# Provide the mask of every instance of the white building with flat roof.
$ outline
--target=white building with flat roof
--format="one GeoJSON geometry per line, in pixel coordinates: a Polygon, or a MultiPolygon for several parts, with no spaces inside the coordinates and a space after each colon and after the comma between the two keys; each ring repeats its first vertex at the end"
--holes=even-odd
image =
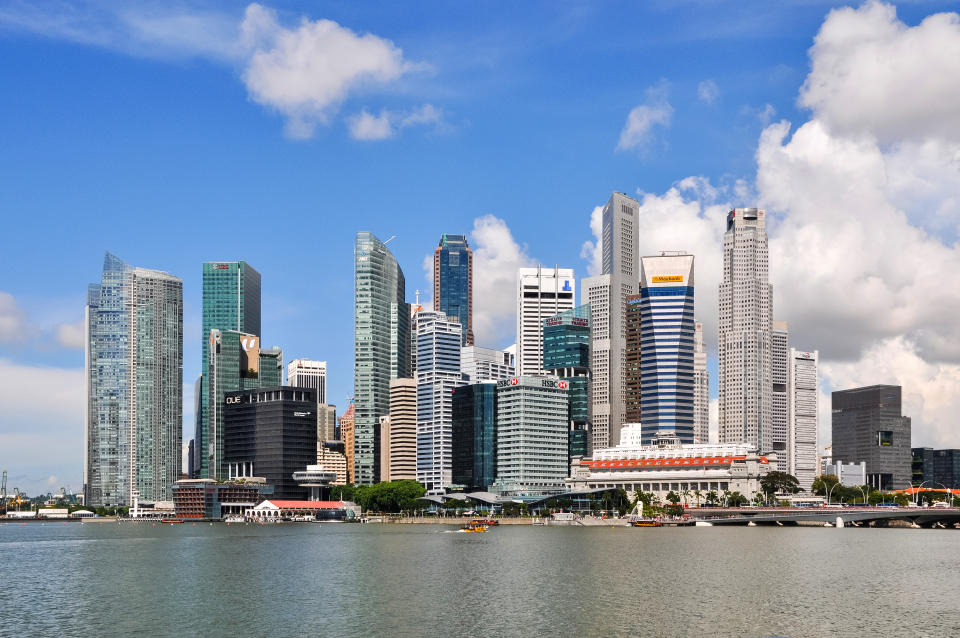
{"type": "Polygon", "coordinates": [[[788,361],[788,414],[787,471],[796,477],[803,489],[808,490],[818,473],[818,351],[801,351],[790,347],[788,361]]]}
{"type": "Polygon", "coordinates": [[[516,366],[518,375],[536,375],[543,374],[543,341],[542,326],[545,319],[575,306],[576,283],[573,269],[555,267],[551,269],[540,266],[534,268],[519,268],[517,279],[517,341],[516,366]]]}
{"type": "Polygon", "coordinates": [[[306,359],[294,359],[288,364],[287,373],[288,385],[293,387],[312,388],[317,391],[317,404],[326,404],[326,398],[327,363],[323,361],[318,361],[306,359]]]}
{"type": "Polygon", "coordinates": [[[478,383],[485,380],[497,380],[511,378],[515,375],[514,355],[506,350],[499,350],[475,346],[464,346],[461,350],[461,370],[467,383],[478,383]]]}

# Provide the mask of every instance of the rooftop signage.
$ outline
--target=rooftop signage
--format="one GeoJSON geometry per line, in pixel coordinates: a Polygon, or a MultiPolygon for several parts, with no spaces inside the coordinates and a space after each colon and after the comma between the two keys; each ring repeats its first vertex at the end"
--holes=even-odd
{"type": "Polygon", "coordinates": [[[655,276],[651,279],[653,283],[683,283],[683,275],[667,275],[665,276],[655,276]]]}

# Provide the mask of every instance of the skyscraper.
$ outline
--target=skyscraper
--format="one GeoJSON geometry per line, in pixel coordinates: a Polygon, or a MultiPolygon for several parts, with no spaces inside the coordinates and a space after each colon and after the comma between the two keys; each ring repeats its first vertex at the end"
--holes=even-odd
{"type": "Polygon", "coordinates": [[[461,371],[464,376],[464,381],[470,383],[477,383],[484,380],[498,380],[515,376],[514,356],[504,350],[498,350],[476,346],[466,346],[461,349],[461,371]]]}
{"type": "Polygon", "coordinates": [[[695,324],[694,345],[694,436],[697,443],[705,444],[709,443],[709,373],[707,369],[707,354],[704,340],[702,323],[698,322],[695,324]]]}
{"type": "Polygon", "coordinates": [[[417,316],[416,328],[417,340],[417,480],[432,494],[443,493],[452,481],[452,401],[454,389],[463,384],[460,368],[461,326],[455,319],[437,311],[420,311],[417,316]]]}
{"type": "Polygon", "coordinates": [[[346,411],[339,419],[339,438],[343,441],[346,460],[347,483],[355,484],[354,465],[355,467],[355,404],[351,402],[346,411]]]}
{"type": "Polygon", "coordinates": [[[143,501],[172,500],[172,486],[179,479],[182,450],[182,399],[183,305],[181,279],[164,272],[129,266],[108,251],[105,256],[101,282],[88,287],[86,314],[86,398],[84,476],[85,503],[92,506],[128,506],[136,495],[143,501]]]}
{"type": "MultiPolygon", "coordinates": [[[[806,352],[790,348],[788,360],[788,431],[786,471],[795,476],[802,488],[809,489],[818,472],[818,351],[806,352]]],[[[779,467],[783,467],[783,461],[779,461],[779,467]]]]}
{"type": "Polygon", "coordinates": [[[405,301],[405,281],[403,273],[395,258],[383,242],[369,232],[358,232],[355,243],[355,298],[354,435],[353,482],[358,485],[369,485],[379,481],[379,417],[389,414],[389,383],[391,379],[410,377],[410,308],[405,301]]]}
{"type": "Polygon", "coordinates": [[[469,489],[486,490],[496,479],[496,381],[487,380],[459,387],[454,391],[452,407],[452,480],[454,484],[469,489]]]}
{"type": "Polygon", "coordinates": [[[772,288],[768,280],[768,242],[765,227],[765,211],[754,208],[737,208],[728,213],[724,244],[723,280],[719,288],[719,326],[718,349],[719,387],[719,439],[721,443],[747,442],[758,447],[761,454],[772,450],[772,387],[771,368],[772,288]]]}
{"type": "Polygon", "coordinates": [[[462,337],[462,345],[467,346],[475,344],[472,326],[472,277],[473,273],[472,252],[464,235],[443,234],[434,255],[433,283],[434,289],[433,309],[451,317],[456,317],[461,325],[462,337]]]}
{"type": "Polygon", "coordinates": [[[517,354],[516,359],[518,375],[540,375],[544,373],[543,362],[543,340],[542,329],[544,320],[564,310],[573,308],[575,304],[575,281],[573,269],[546,269],[539,266],[535,268],[520,268],[518,272],[517,287],[517,354]]]}
{"type": "Polygon", "coordinates": [[[544,367],[549,375],[556,376],[566,382],[568,393],[568,458],[589,456],[591,437],[589,420],[590,400],[590,308],[588,304],[564,311],[546,319],[544,323],[544,367]]]}
{"type": "Polygon", "coordinates": [[[389,453],[381,458],[381,466],[386,461],[386,470],[382,468],[383,480],[417,480],[417,384],[415,379],[409,378],[393,379],[390,384],[389,453]]]}
{"type": "Polygon", "coordinates": [[[641,259],[641,276],[639,300],[640,330],[640,397],[627,397],[627,403],[632,405],[640,404],[642,441],[646,444],[658,439],[671,438],[685,444],[692,444],[695,438],[694,427],[694,256],[685,253],[665,251],[656,256],[646,256],[641,259]]]}
{"type": "Polygon", "coordinates": [[[582,279],[581,305],[589,305],[590,309],[591,338],[590,351],[590,366],[592,374],[590,420],[592,427],[592,449],[603,449],[611,446],[614,436],[619,442],[619,431],[625,419],[625,406],[617,406],[622,410],[614,415],[616,399],[622,402],[623,396],[611,386],[611,310],[616,304],[612,291],[610,274],[582,279]]]}
{"type": "Polygon", "coordinates": [[[195,443],[199,464],[195,469],[201,478],[211,477],[209,461],[213,443],[210,439],[207,415],[209,407],[208,367],[209,363],[209,342],[211,330],[231,330],[261,337],[261,274],[244,261],[230,262],[207,262],[202,265],[202,344],[200,408],[196,421],[195,443]]]}
{"type": "Polygon", "coordinates": [[[308,387],[317,390],[318,404],[326,404],[326,390],[327,366],[326,361],[318,361],[306,359],[294,359],[287,365],[287,382],[290,387],[308,387]]]}
{"type": "Polygon", "coordinates": [[[771,337],[771,414],[772,436],[772,451],[777,454],[779,468],[786,468],[790,466],[788,441],[789,435],[789,420],[788,416],[789,406],[788,380],[789,374],[789,331],[787,322],[774,320],[772,324],[771,337]]]}
{"type": "Polygon", "coordinates": [[[901,387],[893,385],[876,385],[832,392],[832,458],[855,463],[866,462],[868,485],[881,490],[904,489],[910,486],[912,466],[911,441],[911,418],[902,415],[901,387]]]}

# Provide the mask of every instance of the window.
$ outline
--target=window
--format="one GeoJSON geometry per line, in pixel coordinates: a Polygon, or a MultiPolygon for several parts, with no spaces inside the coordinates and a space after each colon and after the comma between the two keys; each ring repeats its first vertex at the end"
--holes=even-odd
{"type": "Polygon", "coordinates": [[[878,446],[883,447],[889,447],[893,445],[893,431],[878,431],[878,446]]]}

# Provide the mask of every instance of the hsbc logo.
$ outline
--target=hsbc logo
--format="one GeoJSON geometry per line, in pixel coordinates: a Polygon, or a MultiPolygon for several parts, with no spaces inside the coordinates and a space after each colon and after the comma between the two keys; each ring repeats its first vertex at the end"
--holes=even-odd
{"type": "Polygon", "coordinates": [[[562,381],[558,383],[558,387],[561,389],[566,389],[567,387],[567,383],[562,381]]]}
{"type": "Polygon", "coordinates": [[[515,386],[518,384],[519,380],[518,378],[511,378],[510,380],[510,384],[511,386],[515,386]]]}

